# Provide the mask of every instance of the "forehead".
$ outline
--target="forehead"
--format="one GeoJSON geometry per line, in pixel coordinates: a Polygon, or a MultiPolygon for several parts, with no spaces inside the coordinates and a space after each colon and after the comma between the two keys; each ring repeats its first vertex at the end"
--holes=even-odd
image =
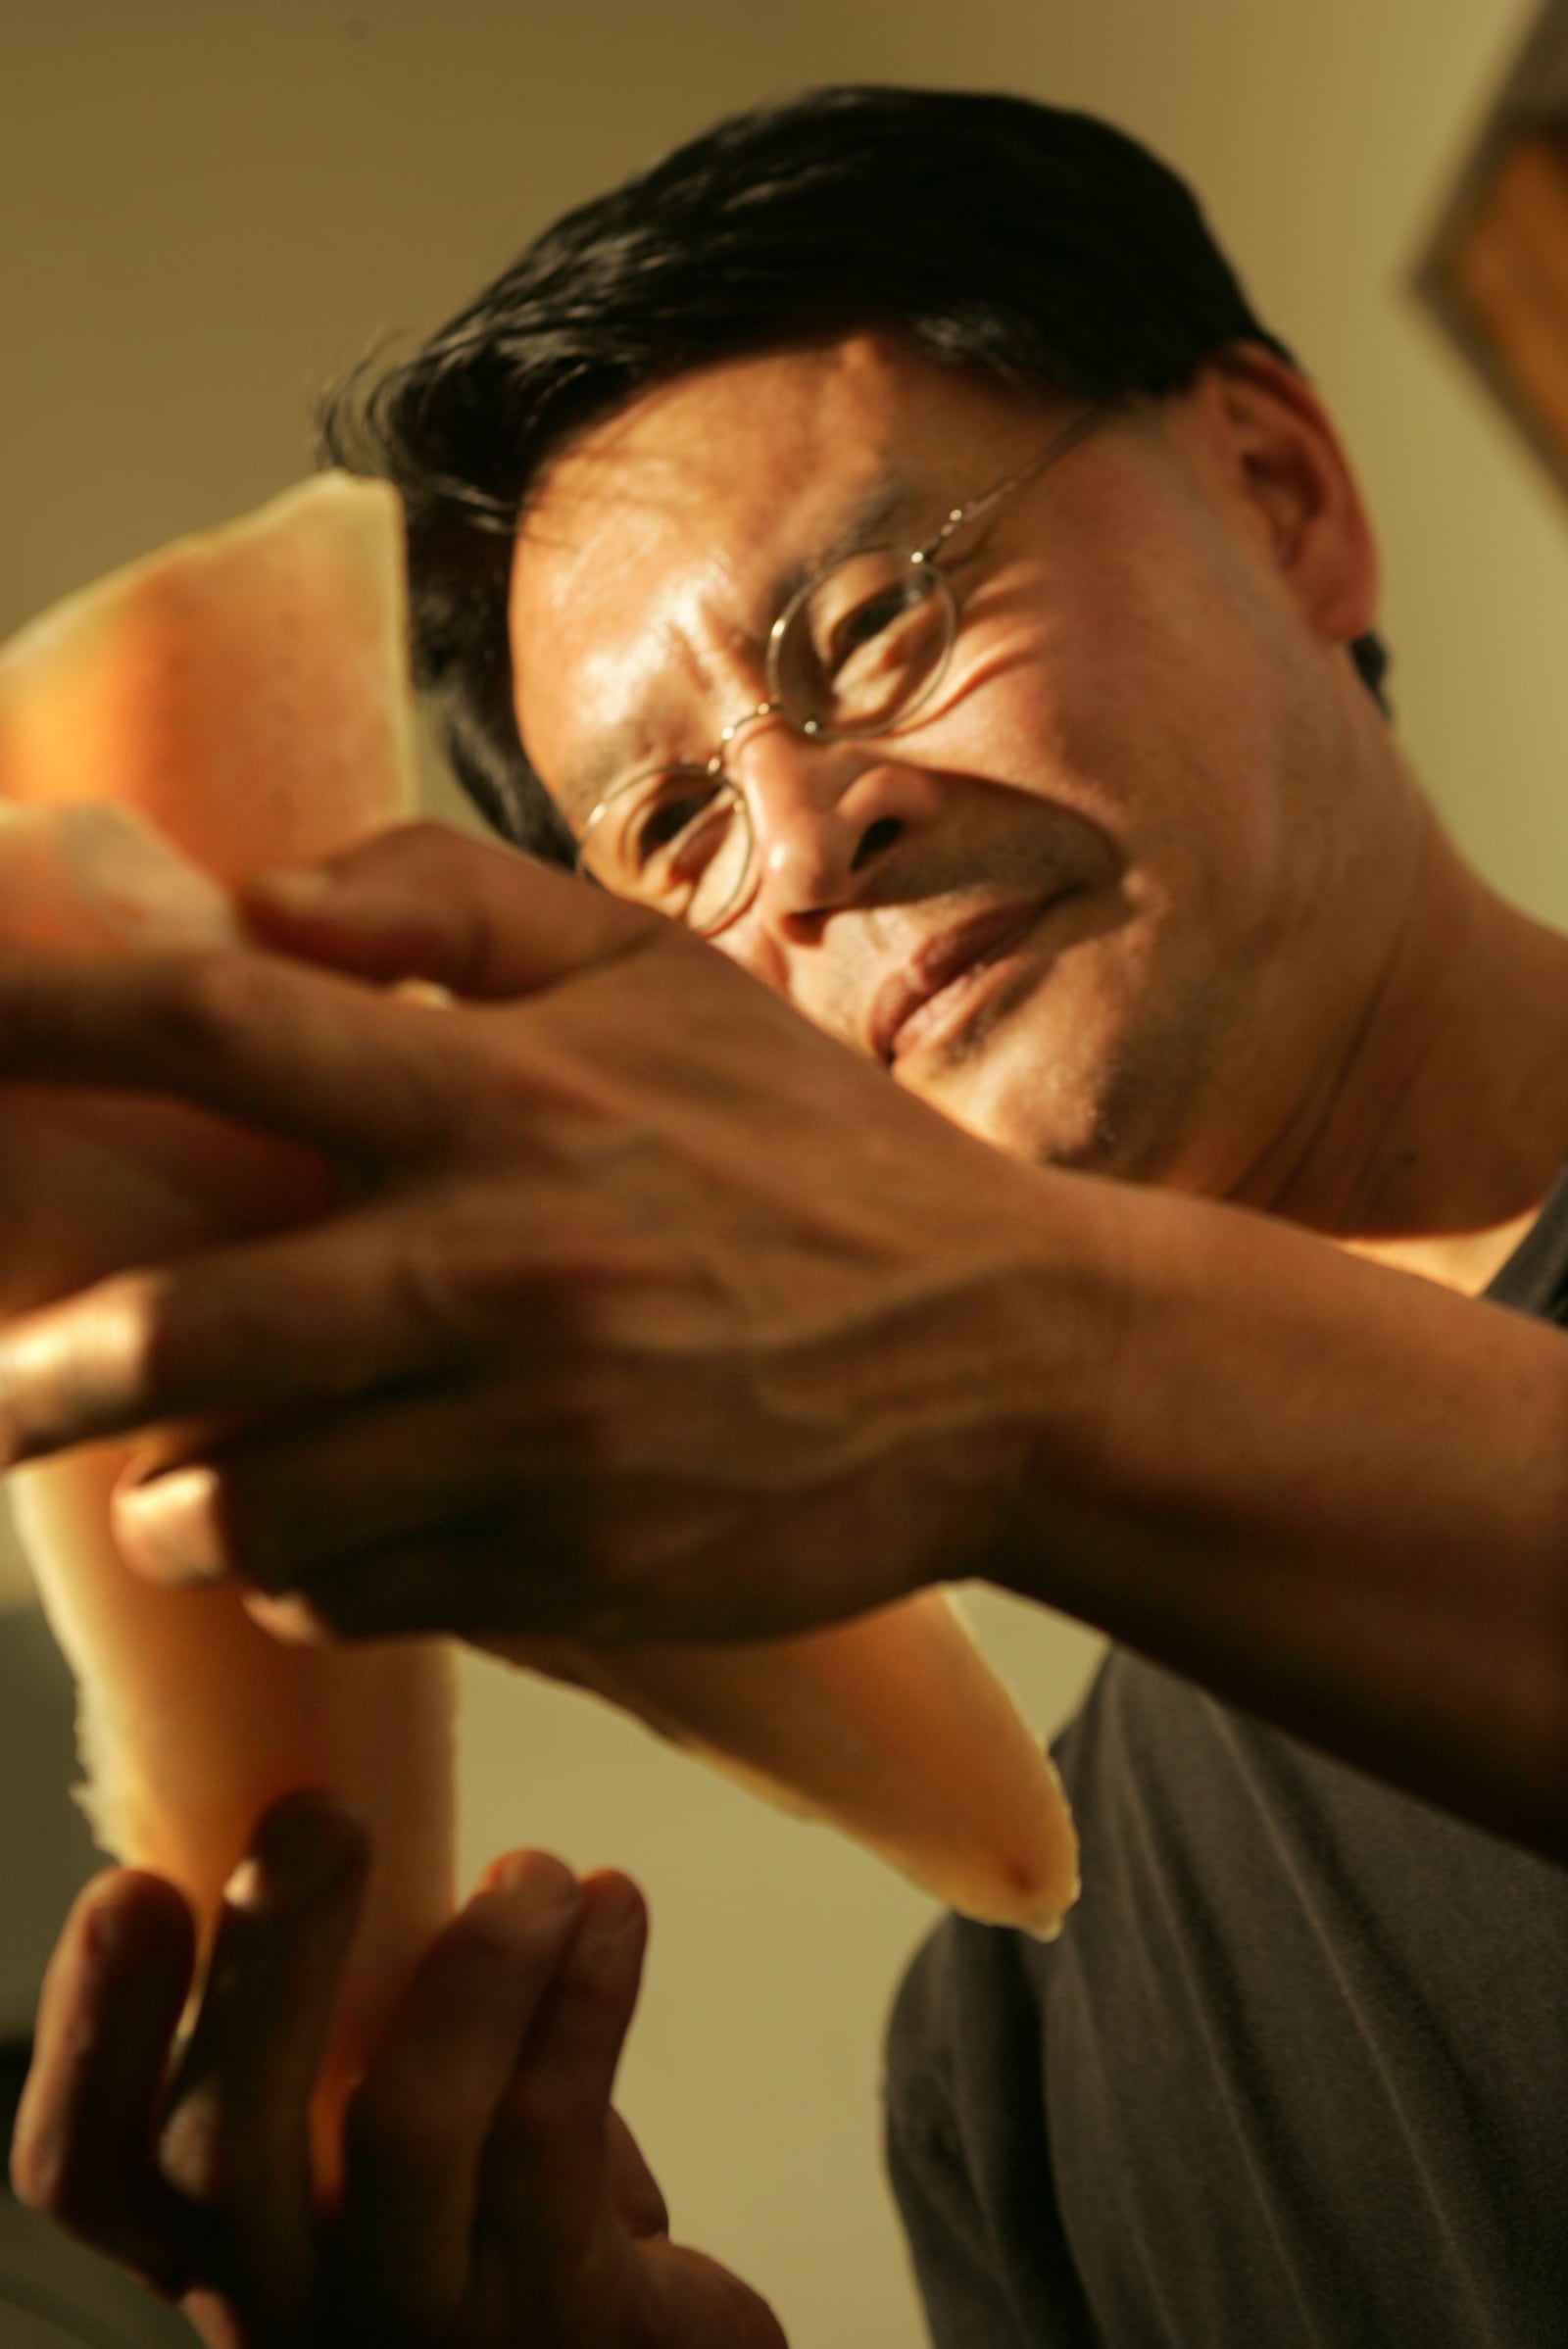
{"type": "Polygon", "coordinates": [[[583,433],[545,469],[517,533],[509,615],[520,725],[534,764],[552,787],[582,773],[593,731],[673,723],[679,704],[733,698],[742,678],[754,678],[762,638],[792,584],[831,553],[871,536],[928,536],[948,506],[978,494],[1033,450],[1062,404],[1019,394],[973,370],[942,367],[893,338],[868,334],[743,358],[678,377],[583,433]]]}
{"type": "Polygon", "coordinates": [[[670,491],[683,500],[740,496],[800,481],[802,459],[814,455],[822,471],[852,477],[896,452],[910,465],[937,460],[955,435],[984,437],[1005,421],[1049,413],[1048,399],[1019,392],[970,367],[941,367],[899,336],[870,333],[738,357],[690,371],[638,396],[625,409],[588,427],[546,466],[529,502],[528,522],[609,497],[642,502],[670,491]]]}

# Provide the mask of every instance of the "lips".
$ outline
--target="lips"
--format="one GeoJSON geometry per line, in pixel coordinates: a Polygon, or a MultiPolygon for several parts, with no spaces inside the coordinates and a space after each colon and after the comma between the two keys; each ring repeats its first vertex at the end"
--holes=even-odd
{"type": "Polygon", "coordinates": [[[880,985],[871,1003],[869,1034],[870,1048],[884,1063],[890,1064],[898,1057],[905,1029],[928,1003],[986,962],[996,959],[1038,919],[1044,908],[1039,900],[993,906],[925,940],[903,967],[880,985]]]}

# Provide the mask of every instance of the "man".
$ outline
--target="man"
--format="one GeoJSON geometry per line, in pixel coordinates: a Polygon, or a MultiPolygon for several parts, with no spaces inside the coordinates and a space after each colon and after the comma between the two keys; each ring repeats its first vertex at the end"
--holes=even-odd
{"type": "MultiPolygon", "coordinates": [[[[939,2343],[1544,2340],[1568,2286],[1562,2231],[1567,1808],[1568,1251],[1568,944],[1500,903],[1456,857],[1402,760],[1381,701],[1374,551],[1357,490],[1316,395],[1251,313],[1180,184],[1104,126],[1004,99],[853,90],[738,120],[564,222],[368,402],[376,455],[408,500],[417,647],[466,782],[513,839],[581,865],[599,892],[420,830],[249,901],[271,956],[5,977],[3,1074],[174,1089],[352,1153],[386,1176],[327,1226],[106,1289],[36,1319],[0,1373],[19,1457],[92,1435],[240,1412],[248,1433],[172,1447],[121,1507],[126,1548],[154,1576],[240,1575],[282,1634],[538,1628],[725,1638],[832,1620],[936,1579],[980,1574],[1081,1615],[1123,1641],[1062,1747],[1090,1875],[1056,1947],[950,1923],[906,1984],[891,2035],[890,2157],[939,2343]],[[362,984],[416,973],[455,992],[440,1013],[362,984]]],[[[294,2154],[301,2085],[352,1906],[353,1839],[315,1811],[264,1830],[258,1913],[237,1919],[160,2163],[107,2159],[82,2118],[96,2094],[118,2144],[144,2144],[188,1970],[188,1928],[148,1880],[113,1880],[67,1940],[46,2007],[21,2162],[32,2195],[167,2282],[195,2276],[249,2342],[365,2321],[377,2338],[488,2340],[472,2244],[513,2245],[512,2321],[560,2342],[772,2338],[758,2304],[662,2244],[657,2195],[605,2108],[641,1929],[621,1879],[578,1890],[538,1860],[458,1924],[366,2088],[344,2222],[312,2221],[294,2154]],[[517,1956],[487,2002],[470,1979],[499,1901],[517,1956]],[[472,2090],[441,2128],[430,2093],[463,2033],[472,2090]],[[316,1892],[290,1904],[275,1835],[315,1849],[316,1892]],[[631,1918],[613,1956],[590,1962],[604,1903],[631,1918]]]]}

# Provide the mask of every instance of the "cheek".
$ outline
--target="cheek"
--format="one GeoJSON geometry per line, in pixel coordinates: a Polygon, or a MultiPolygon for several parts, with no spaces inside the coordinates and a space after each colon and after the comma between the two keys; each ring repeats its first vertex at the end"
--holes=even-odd
{"type": "Polygon", "coordinates": [[[1057,641],[1049,717],[1054,759],[1086,812],[1100,820],[1123,852],[1129,893],[1136,903],[1177,898],[1184,917],[1220,932],[1250,924],[1287,886],[1311,822],[1314,795],[1306,789],[1310,729],[1298,651],[1286,639],[1277,614],[1237,577],[1197,565],[1115,570],[1081,601],[1057,641]]]}

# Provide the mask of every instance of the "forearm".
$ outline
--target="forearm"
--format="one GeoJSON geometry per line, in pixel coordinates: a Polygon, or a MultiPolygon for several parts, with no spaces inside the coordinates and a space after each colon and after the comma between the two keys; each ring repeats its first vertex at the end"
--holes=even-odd
{"type": "Polygon", "coordinates": [[[1086,1188],[1081,1260],[1067,1310],[1098,1315],[1105,1339],[1063,1332],[1047,1274],[1035,1281],[1046,1360],[1041,1410],[989,1569],[993,1580],[1080,1617],[1236,1702],[1405,1787],[1557,1855],[1568,1855],[1568,1338],[1550,1327],[1363,1263],[1286,1225],[1166,1196],[1086,1188]]]}

